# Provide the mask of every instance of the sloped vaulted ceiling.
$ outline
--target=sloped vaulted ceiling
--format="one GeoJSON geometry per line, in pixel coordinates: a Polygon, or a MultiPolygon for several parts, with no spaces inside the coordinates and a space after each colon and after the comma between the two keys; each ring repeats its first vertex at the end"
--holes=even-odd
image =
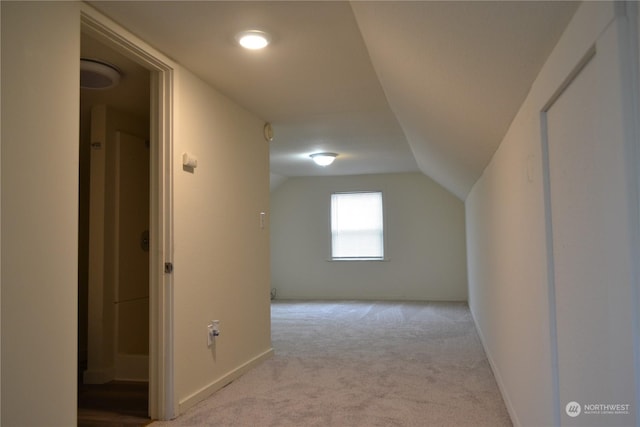
{"type": "Polygon", "coordinates": [[[422,171],[463,200],[487,164],[521,104],[539,70],[578,5],[573,2],[534,2],[332,1],[194,1],[103,1],[89,3],[187,68],[243,106],[274,125],[275,137],[271,145],[271,171],[281,177],[422,171]],[[273,43],[262,52],[247,52],[235,45],[234,34],[250,28],[266,30],[273,35],[273,43]],[[309,154],[316,151],[335,151],[341,155],[331,167],[319,168],[310,161],[309,154]]]}
{"type": "Polygon", "coordinates": [[[352,7],[375,68],[392,110],[399,121],[421,170],[463,200],[495,151],[542,65],[574,11],[576,4],[539,2],[352,2],[352,7]]]}

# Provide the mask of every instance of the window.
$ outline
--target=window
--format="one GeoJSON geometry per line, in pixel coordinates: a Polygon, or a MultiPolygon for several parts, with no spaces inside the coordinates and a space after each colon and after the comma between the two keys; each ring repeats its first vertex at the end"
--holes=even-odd
{"type": "Polygon", "coordinates": [[[382,260],[384,256],[383,205],[381,192],[353,192],[349,193],[334,193],[331,197],[331,214],[332,260],[382,260]]]}

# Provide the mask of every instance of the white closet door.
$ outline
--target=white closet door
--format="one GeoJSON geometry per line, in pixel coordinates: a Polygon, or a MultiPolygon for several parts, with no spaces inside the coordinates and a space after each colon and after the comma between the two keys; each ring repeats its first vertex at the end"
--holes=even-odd
{"type": "Polygon", "coordinates": [[[623,115],[628,111],[625,94],[629,89],[622,76],[623,56],[620,43],[621,19],[617,19],[599,38],[590,58],[543,115],[546,120],[548,152],[550,211],[551,215],[561,424],[569,426],[636,426],[634,346],[634,256],[633,240],[630,231],[635,229],[632,201],[635,189],[633,165],[628,161],[632,154],[629,127],[623,115]],[[580,407],[571,411],[566,406],[575,401],[580,407]],[[599,405],[624,405],[604,407],[599,405]]]}

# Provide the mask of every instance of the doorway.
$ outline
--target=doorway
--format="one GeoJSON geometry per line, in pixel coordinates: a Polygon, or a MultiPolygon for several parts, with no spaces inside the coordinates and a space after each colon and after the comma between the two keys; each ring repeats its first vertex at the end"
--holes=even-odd
{"type": "Polygon", "coordinates": [[[81,37],[81,57],[112,65],[119,72],[120,80],[114,87],[99,89],[81,88],[80,105],[79,229],[78,304],[78,380],[79,426],[88,416],[93,420],[120,420],[126,415],[134,423],[144,424],[149,412],[149,221],[150,196],[149,191],[150,167],[150,71],[103,43],[83,33],[81,37]],[[96,171],[103,167],[102,182],[96,182],[96,171]],[[96,241],[95,224],[102,235],[96,241]],[[94,201],[92,197],[102,199],[102,207],[94,201]],[[96,271],[96,256],[100,265],[96,271]]]}
{"type": "MultiPolygon", "coordinates": [[[[173,252],[172,143],[173,79],[175,66],[162,55],[88,6],[81,11],[81,33],[84,41],[86,36],[145,69],[149,78],[149,98],[144,100],[144,110],[149,112],[150,151],[149,238],[149,303],[148,414],[151,419],[167,420],[175,417],[176,405],[173,396],[173,288],[172,262],[173,252]]],[[[128,93],[129,100],[138,98],[128,93]]],[[[81,149],[79,157],[87,156],[81,149]]],[[[79,343],[83,331],[79,330],[79,343]]],[[[81,221],[80,227],[88,226],[81,221]]],[[[79,300],[83,296],[79,290],[79,300]]],[[[109,104],[110,100],[101,102],[109,104]]]]}

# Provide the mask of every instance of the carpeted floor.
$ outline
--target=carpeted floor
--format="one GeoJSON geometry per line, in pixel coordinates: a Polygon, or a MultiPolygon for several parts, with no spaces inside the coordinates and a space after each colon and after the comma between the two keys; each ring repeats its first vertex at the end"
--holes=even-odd
{"type": "Polygon", "coordinates": [[[351,427],[396,426],[510,426],[511,422],[483,350],[466,303],[319,302],[274,302],[272,306],[272,339],[275,356],[171,422],[155,422],[151,426],[296,426],[351,427]]]}

